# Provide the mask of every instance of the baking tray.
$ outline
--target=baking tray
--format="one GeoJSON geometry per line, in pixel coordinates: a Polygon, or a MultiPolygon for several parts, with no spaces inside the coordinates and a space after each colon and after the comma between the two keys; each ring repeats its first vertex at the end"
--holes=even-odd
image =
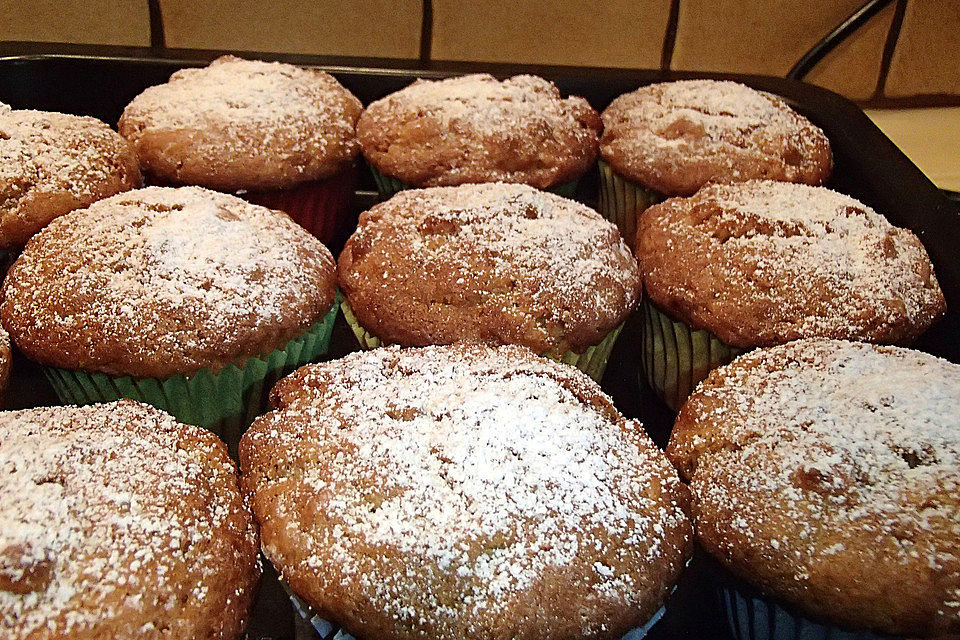
{"type": "MultiPolygon", "coordinates": [[[[594,68],[434,62],[422,66],[414,61],[244,53],[237,55],[314,66],[331,72],[365,104],[403,87],[416,78],[442,78],[481,70],[500,77],[529,72],[553,80],[563,93],[584,96],[599,111],[618,95],[652,82],[699,77],[731,79],[780,96],[826,132],[833,148],[835,168],[828,186],[864,201],[897,225],[913,230],[926,245],[947,300],[948,312],[914,347],[960,363],[960,267],[956,260],[960,239],[960,208],[937,189],[881,131],[853,103],[829,91],[800,82],[766,76],[594,68]]],[[[165,81],[174,70],[189,66],[203,66],[222,52],[0,42],[0,101],[14,106],[92,115],[114,126],[126,104],[145,88],[165,81]]],[[[667,615],[647,636],[654,640],[682,638],[729,638],[722,607],[710,586],[715,567],[705,558],[695,557],[668,606],[667,615]]],[[[639,325],[629,322],[612,354],[602,385],[625,415],[642,419],[652,438],[663,447],[672,425],[672,414],[644,387],[637,388],[639,325]]],[[[293,613],[268,565],[251,624],[250,637],[284,639],[293,637],[293,613]]],[[[58,401],[37,367],[15,354],[13,378],[7,396],[7,408],[49,405],[58,401]]],[[[336,325],[330,355],[341,355],[353,349],[353,337],[343,323],[336,325]]],[[[373,181],[365,175],[356,194],[358,211],[373,203],[373,181]]],[[[578,196],[588,202],[596,198],[597,178],[595,171],[586,178],[578,196]]]]}

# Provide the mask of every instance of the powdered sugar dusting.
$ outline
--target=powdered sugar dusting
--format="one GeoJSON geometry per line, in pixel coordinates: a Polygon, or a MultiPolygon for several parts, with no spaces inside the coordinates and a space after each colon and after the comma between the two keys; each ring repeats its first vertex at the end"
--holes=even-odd
{"type": "Polygon", "coordinates": [[[195,619],[198,612],[215,619],[230,602],[217,599],[224,589],[236,601],[248,601],[255,564],[256,536],[249,516],[237,517],[243,508],[231,463],[216,439],[199,428],[180,425],[164,413],[141,404],[127,401],[108,405],[40,409],[0,413],[0,492],[4,497],[0,510],[0,635],[9,640],[40,637],[83,637],[100,629],[115,637],[166,637],[171,625],[188,638],[191,628],[201,637],[213,622],[195,619]],[[243,581],[232,585],[217,585],[235,564],[248,574],[243,581]],[[237,542],[224,543],[232,535],[237,542]]]}
{"type": "MultiPolygon", "coordinates": [[[[324,442],[321,460],[299,469],[297,455],[288,459],[303,494],[294,489],[277,506],[277,518],[296,518],[296,505],[282,502],[316,495],[329,519],[316,528],[296,524],[298,542],[310,550],[291,574],[310,573],[311,580],[356,583],[361,597],[408,629],[431,629],[437,638],[478,637],[486,621],[529,603],[552,579],[586,591],[586,601],[606,601],[629,609],[662,597],[664,585],[650,586],[665,563],[679,563],[682,553],[664,540],[686,535],[685,517],[676,501],[678,483],[672,471],[637,423],[623,420],[607,400],[591,401],[600,388],[572,368],[536,358],[524,349],[456,346],[401,350],[392,347],[353,355],[333,363],[307,367],[280,385],[275,393],[281,409],[261,419],[247,435],[248,447],[271,445],[294,451],[310,440],[324,442]],[[404,555],[407,574],[391,574],[367,554],[404,555]]],[[[603,621],[584,614],[582,633],[595,633],[603,621]]],[[[283,566],[283,553],[265,540],[267,555],[283,566]]],[[[257,492],[273,492],[273,483],[262,479],[257,492]]],[[[271,475],[277,484],[290,481],[285,472],[271,475]]]]}
{"type": "Polygon", "coordinates": [[[580,107],[584,102],[582,98],[572,97],[562,101],[559,91],[552,83],[536,76],[518,75],[500,82],[488,74],[474,74],[436,81],[419,80],[404,89],[371,104],[368,108],[374,119],[378,110],[392,103],[401,103],[407,111],[429,110],[449,129],[470,128],[487,136],[506,135],[533,122],[539,122],[551,129],[561,130],[573,127],[576,123],[571,106],[580,107]]]}
{"type": "Polygon", "coordinates": [[[285,140],[299,138],[301,144],[286,150],[292,155],[305,150],[307,143],[324,145],[327,139],[353,138],[355,116],[348,115],[348,107],[358,104],[332,76],[324,72],[276,62],[271,63],[223,56],[204,68],[179,70],[172,75],[168,83],[147,88],[128,105],[124,113],[124,120],[139,128],[155,128],[174,131],[185,129],[202,129],[221,130],[224,148],[267,151],[277,143],[273,136],[283,133],[285,140]],[[300,136],[290,136],[290,128],[300,132],[300,136]],[[246,135],[248,129],[255,129],[258,135],[246,135]]]}
{"type": "MultiPolygon", "coordinates": [[[[518,322],[572,328],[585,323],[605,333],[624,320],[639,296],[639,277],[635,260],[614,226],[584,205],[522,185],[498,183],[404,191],[362,216],[358,229],[347,245],[356,255],[351,271],[342,273],[343,285],[349,297],[354,290],[377,291],[380,313],[390,313],[390,296],[429,298],[421,301],[426,317],[438,310],[429,301],[474,303],[488,310],[498,309],[505,325],[518,322]],[[449,298],[442,282],[453,281],[456,300],[449,298]],[[382,271],[382,278],[371,270],[375,266],[382,271]],[[435,281],[435,290],[424,285],[435,281]]],[[[471,329],[463,326],[464,337],[471,329]]]]}
{"type": "Polygon", "coordinates": [[[685,80],[646,86],[616,98],[603,114],[605,131],[601,144],[601,154],[627,176],[644,182],[659,171],[674,189],[665,189],[659,184],[650,185],[669,194],[689,194],[708,180],[731,181],[768,177],[790,181],[820,184],[830,172],[829,145],[822,131],[794,111],[780,98],[731,81],[685,80]],[[685,165],[689,176],[672,176],[676,172],[682,172],[685,165]],[[710,160],[710,167],[699,163],[704,159],[710,160]]]}
{"type": "MultiPolygon", "coordinates": [[[[29,245],[5,282],[5,318],[16,342],[27,345],[38,330],[45,341],[56,341],[97,327],[90,350],[108,352],[113,340],[132,353],[164,354],[174,366],[190,366],[189,358],[203,359],[210,354],[229,359],[229,352],[259,331],[276,332],[287,326],[303,329],[317,321],[333,302],[335,264],[327,248],[282,213],[246,203],[238,198],[194,187],[174,188],[151,187],[112,197],[54,222],[29,245]],[[53,264],[61,265],[57,272],[49,273],[53,264]]],[[[108,360],[102,366],[133,366],[108,360]]]]}
{"type": "Polygon", "coordinates": [[[715,373],[690,401],[700,421],[721,426],[721,432],[685,435],[678,449],[686,454],[699,450],[692,486],[701,509],[738,515],[725,525],[755,548],[751,553],[767,554],[791,565],[794,579],[801,584],[813,579],[825,553],[854,568],[866,564],[861,554],[867,551],[907,575],[936,576],[936,588],[930,582],[917,587],[916,594],[931,592],[940,602],[930,627],[944,629],[960,622],[960,507],[956,498],[960,490],[960,366],[923,353],[898,348],[816,339],[753,352],[715,373]],[[772,517],[797,531],[783,540],[769,540],[760,533],[772,517]],[[915,575],[908,566],[930,567],[915,575]]]}
{"type": "Polygon", "coordinates": [[[544,189],[579,178],[596,157],[600,118],[586,100],[578,96],[563,98],[552,83],[537,76],[519,75],[500,81],[488,74],[475,74],[435,81],[418,81],[369,105],[358,122],[358,134],[365,156],[381,171],[416,186],[433,186],[496,181],[529,183],[544,189]]]}
{"type": "MultiPolygon", "coordinates": [[[[647,213],[644,235],[655,229],[666,234],[666,243],[656,246],[641,239],[638,255],[647,267],[647,277],[660,282],[675,261],[696,252],[710,271],[692,275],[700,280],[689,286],[710,307],[727,301],[747,309],[736,316],[746,328],[760,307],[770,309],[755,322],[766,325],[745,329],[760,337],[760,344],[818,335],[883,342],[907,341],[943,309],[943,297],[924,247],[910,231],[894,227],[875,211],[852,198],[820,187],[769,181],[752,181],[738,184],[707,186],[689,200],[670,200],[647,213]],[[662,254],[656,261],[645,259],[648,254],[662,254]]],[[[657,297],[661,288],[648,286],[652,296],[657,297]]]]}
{"type": "MultiPolygon", "coordinates": [[[[0,103],[0,227],[22,224],[23,203],[47,194],[67,195],[80,202],[90,202],[103,195],[103,191],[115,192],[123,181],[136,182],[140,179],[127,177],[128,164],[135,165],[132,154],[121,137],[96,118],[50,112],[12,109],[7,105],[0,103]],[[116,180],[117,187],[107,187],[116,180]]],[[[9,230],[0,228],[0,246],[8,245],[6,234],[9,230]]]]}

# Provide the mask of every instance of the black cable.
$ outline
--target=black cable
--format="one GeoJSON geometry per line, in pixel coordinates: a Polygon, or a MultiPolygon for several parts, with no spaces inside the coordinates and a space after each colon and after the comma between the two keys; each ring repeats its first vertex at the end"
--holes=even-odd
{"type": "Polygon", "coordinates": [[[150,47],[156,49],[161,49],[165,48],[165,35],[162,14],[159,0],[148,0],[148,5],[150,32],[150,47]]]}
{"type": "Polygon", "coordinates": [[[422,4],[422,14],[419,60],[422,65],[430,62],[432,55],[432,46],[433,24],[434,20],[433,13],[433,6],[431,0],[424,0],[422,4]]]}
{"type": "Polygon", "coordinates": [[[814,66],[845,39],[857,30],[871,18],[895,0],[870,0],[812,47],[794,66],[786,75],[787,79],[801,80],[811,71],[814,66]]]}
{"type": "Polygon", "coordinates": [[[671,70],[672,58],[675,47],[679,17],[679,10],[680,0],[671,0],[666,31],[661,56],[661,70],[667,71],[671,70]]]}

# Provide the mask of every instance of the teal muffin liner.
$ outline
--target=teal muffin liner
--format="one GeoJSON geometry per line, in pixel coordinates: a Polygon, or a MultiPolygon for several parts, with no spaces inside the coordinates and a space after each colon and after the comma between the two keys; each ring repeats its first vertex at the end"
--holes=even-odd
{"type": "Polygon", "coordinates": [[[736,640],[778,640],[782,639],[801,640],[898,640],[894,637],[875,633],[867,630],[855,631],[841,629],[837,627],[820,623],[788,610],[775,602],[760,597],[750,589],[742,589],[732,584],[725,583],[719,586],[720,596],[725,608],[731,633],[736,640]]]}
{"type": "MultiPolygon", "coordinates": [[[[411,186],[395,178],[381,173],[371,165],[369,165],[381,200],[388,199],[400,191],[412,188],[411,186]]],[[[563,197],[574,198],[580,180],[575,180],[546,190],[563,197]]]]}
{"type": "Polygon", "coordinates": [[[672,319],[650,302],[647,296],[641,301],[642,329],[641,354],[642,373],[653,390],[672,410],[678,411],[692,391],[715,368],[731,361],[744,350],[724,344],[711,332],[701,329],[693,329],[684,323],[672,319]]]}
{"type": "MultiPolygon", "coordinates": [[[[322,618],[307,604],[295,595],[284,585],[293,606],[298,615],[295,621],[295,640],[358,640],[353,636],[347,633],[338,625],[322,618]]],[[[632,629],[622,636],[621,640],[642,640],[653,626],[661,619],[666,611],[665,607],[661,607],[643,626],[632,629]]]]}
{"type": "Polygon", "coordinates": [[[641,213],[651,206],[665,200],[664,195],[622,178],[604,160],[598,161],[600,176],[600,185],[598,210],[601,215],[617,225],[624,239],[632,246],[635,238],[638,218],[641,213]]]}
{"type": "Polygon", "coordinates": [[[340,296],[338,292],[333,305],[325,317],[300,336],[287,343],[284,347],[264,356],[247,358],[242,367],[232,364],[215,373],[205,367],[190,376],[178,375],[163,379],[110,376],[106,374],[54,368],[45,368],[46,375],[62,402],[79,405],[113,401],[123,398],[138,400],[168,412],[181,422],[204,427],[216,434],[226,443],[231,453],[235,458],[240,437],[252,421],[267,409],[269,391],[281,377],[298,367],[315,361],[328,350],[334,321],[338,312],[340,296]]]}
{"type": "MultiPolygon", "coordinates": [[[[541,355],[563,363],[575,366],[599,383],[603,376],[608,362],[609,356],[624,325],[622,324],[607,334],[601,342],[588,348],[584,352],[580,353],[569,351],[559,355],[549,353],[541,355]]],[[[344,298],[341,304],[341,308],[348,324],[362,348],[368,350],[388,345],[362,327],[352,311],[348,301],[344,298]]]]}

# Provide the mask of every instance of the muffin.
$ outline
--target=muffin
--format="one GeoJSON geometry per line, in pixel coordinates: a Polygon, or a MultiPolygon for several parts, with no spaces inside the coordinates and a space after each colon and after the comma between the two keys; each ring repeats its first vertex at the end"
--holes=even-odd
{"type": "Polygon", "coordinates": [[[650,385],[675,410],[711,368],[752,347],[771,346],[808,336],[907,345],[945,312],[945,302],[927,253],[913,232],[895,227],[859,201],[824,188],[770,181],[751,181],[746,183],[707,186],[690,198],[674,198],[650,208],[641,216],[635,245],[646,294],[643,305],[643,367],[650,385]]]}
{"type": "Polygon", "coordinates": [[[369,105],[362,114],[357,124],[357,134],[363,154],[374,171],[381,196],[388,197],[399,190],[410,187],[453,186],[468,183],[498,182],[521,183],[572,197],[576,188],[576,182],[593,164],[597,155],[598,137],[602,127],[599,115],[582,97],[574,96],[563,99],[553,84],[537,76],[521,75],[499,81],[486,73],[433,81],[418,80],[409,86],[369,105]]]}
{"type": "Polygon", "coordinates": [[[485,638],[528,640],[617,639],[657,612],[691,550],[684,489],[670,465],[636,422],[624,419],[595,383],[575,369],[540,358],[520,347],[462,344],[418,349],[385,348],[352,354],[341,360],[305,367],[281,381],[271,393],[276,410],[258,419],[241,441],[242,484],[261,529],[263,549],[290,589],[318,615],[360,639],[391,640],[485,638]]]}
{"type": "Polygon", "coordinates": [[[242,637],[260,573],[256,528],[239,490],[236,470],[221,442],[200,428],[180,424],[163,412],[131,400],[93,406],[45,408],[0,413],[0,573],[0,635],[6,640],[129,638],[175,640],[234,640],[242,637]]]}
{"type": "Polygon", "coordinates": [[[927,354],[906,349],[824,339],[808,339],[746,354],[710,375],[680,412],[666,453],[692,487],[694,523],[701,546],[753,589],[731,582],[724,587],[733,622],[747,640],[774,638],[866,638],[878,633],[914,637],[956,637],[960,630],[960,421],[956,408],[960,392],[960,367],[927,354]]]}
{"type": "Polygon", "coordinates": [[[354,128],[363,105],[333,77],[321,71],[284,64],[245,60],[231,56],[222,56],[203,69],[185,69],[175,72],[167,83],[146,89],[127,106],[119,122],[119,131],[135,147],[145,174],[159,185],[196,185],[237,194],[252,202],[283,210],[326,243],[342,242],[353,222],[349,219],[358,150],[354,128]]]}
{"type": "Polygon", "coordinates": [[[167,410],[180,420],[214,429],[235,450],[240,430],[265,407],[266,392],[282,373],[314,360],[327,349],[336,307],[336,273],[332,256],[325,246],[282,213],[257,206],[230,195],[195,187],[152,187],[120,194],[60,218],[34,237],[11,269],[3,286],[0,319],[23,354],[48,367],[48,376],[63,401],[81,404],[130,397],[167,410]]]}
{"type": "Polygon", "coordinates": [[[404,191],[364,213],[338,260],[345,315],[363,346],[369,349],[389,342],[411,347],[467,341],[523,345],[538,353],[578,366],[599,381],[622,324],[639,297],[640,281],[636,261],[614,226],[585,205],[523,185],[494,183],[404,191]]]}
{"type": "Polygon", "coordinates": [[[140,186],[141,178],[136,156],[126,141],[102,122],[94,118],[50,112],[12,109],[7,105],[0,103],[0,252],[19,249],[34,234],[55,218],[76,209],[85,207],[100,199],[140,186]]]}
{"type": "Polygon", "coordinates": [[[709,182],[739,182],[754,179],[763,179],[819,185],[828,179],[832,166],[832,157],[828,140],[820,129],[795,112],[780,98],[731,81],[687,80],[646,86],[616,98],[603,113],[603,135],[600,146],[601,162],[600,213],[617,223],[626,238],[632,240],[637,224],[637,217],[649,206],[671,196],[690,196],[709,182]]]}

